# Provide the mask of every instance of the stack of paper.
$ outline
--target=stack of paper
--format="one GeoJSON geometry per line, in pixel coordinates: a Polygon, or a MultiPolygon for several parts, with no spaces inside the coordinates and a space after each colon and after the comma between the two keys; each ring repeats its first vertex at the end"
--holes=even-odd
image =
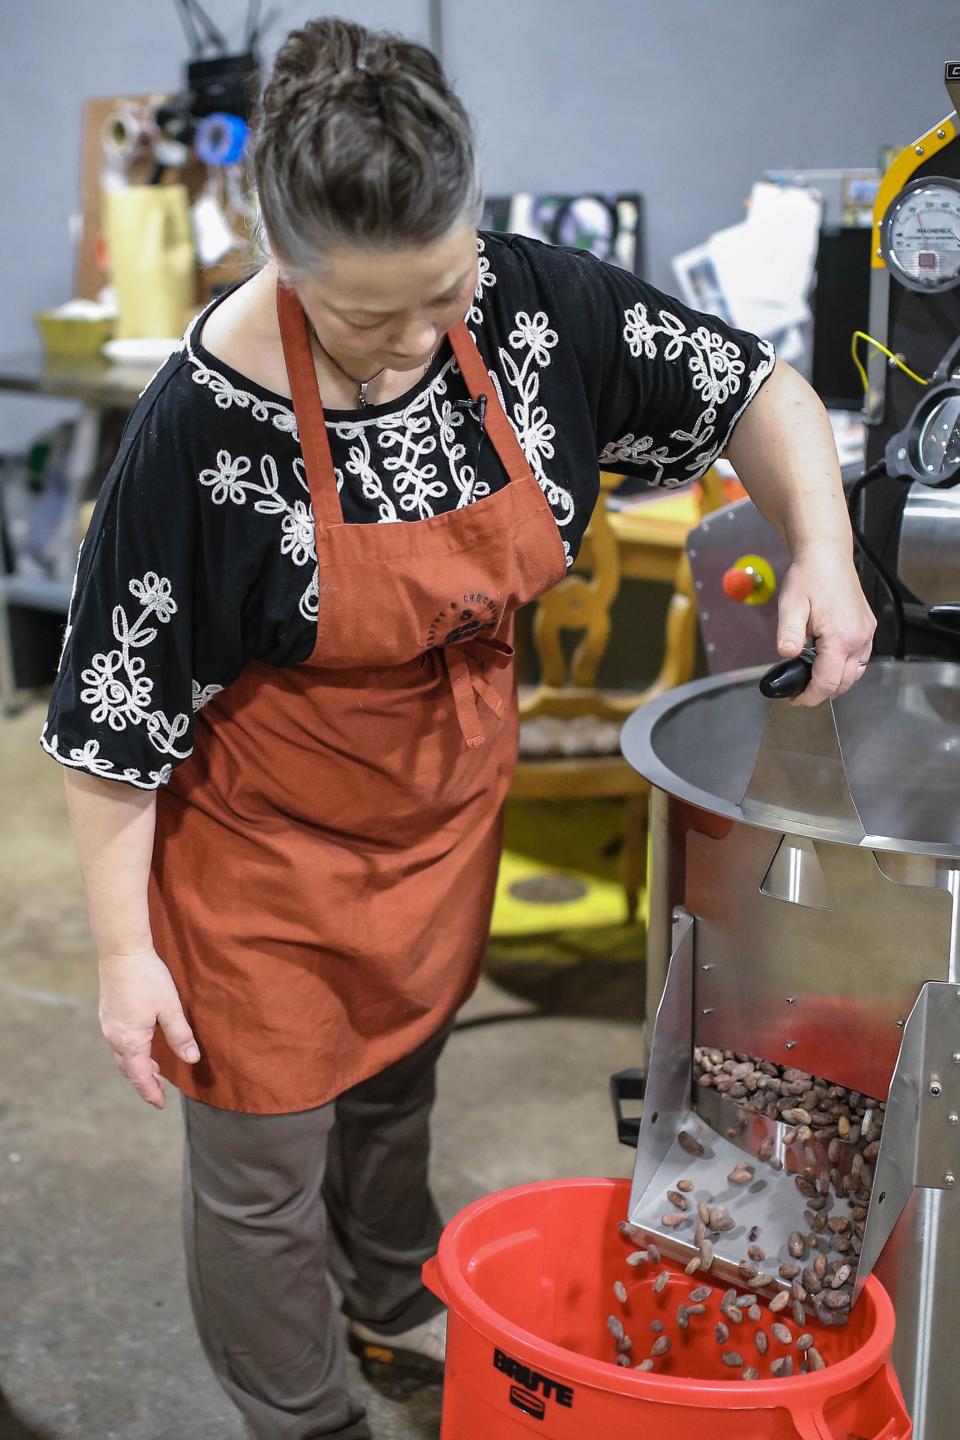
{"type": "Polygon", "coordinates": [[[683,298],[696,308],[709,310],[735,326],[773,340],[782,358],[788,359],[803,351],[799,327],[811,317],[807,299],[813,279],[821,219],[821,201],[814,190],[760,182],[752,188],[747,217],[742,223],[714,233],[705,244],[674,258],[673,264],[683,298]]]}

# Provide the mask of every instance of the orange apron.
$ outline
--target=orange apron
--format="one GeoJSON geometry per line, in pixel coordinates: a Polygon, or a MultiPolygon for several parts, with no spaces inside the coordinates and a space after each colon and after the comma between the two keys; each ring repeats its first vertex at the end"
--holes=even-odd
{"type": "Polygon", "coordinates": [[[320,588],[316,646],[307,662],[284,668],[254,662],[196,715],[195,750],[159,792],[149,900],[154,944],[171,971],[203,1056],[195,1067],[178,1060],[158,1030],[153,1049],[162,1074],[187,1095],[218,1107],[254,1113],[288,1113],[318,1106],[415,1049],[460,1006],[476,984],[487,940],[502,834],[502,805],[516,761],[517,719],[511,641],[514,611],[555,584],[566,571],[559,530],[464,323],[449,335],[471,398],[486,397],[486,431],[510,480],[500,490],[468,506],[415,522],[344,524],[303,309],[290,290],[277,288],[281,337],[313,507],[320,588]]]}

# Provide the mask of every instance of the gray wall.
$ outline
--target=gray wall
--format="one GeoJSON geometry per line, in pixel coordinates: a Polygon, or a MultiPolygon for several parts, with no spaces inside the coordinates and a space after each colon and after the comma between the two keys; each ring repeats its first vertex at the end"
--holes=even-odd
{"type": "MultiPolygon", "coordinates": [[[[646,196],[648,276],[671,289],[670,256],[742,217],[742,200],[765,167],[873,165],[880,144],[908,142],[950,109],[941,79],[944,58],[960,58],[960,7],[952,0],[745,0],[443,0],[444,59],[479,127],[487,188],[492,191],[636,187],[646,196]]],[[[72,273],[69,221],[78,190],[80,102],[94,95],[174,86],[186,48],[171,0],[32,0],[7,21],[0,58],[0,131],[7,136],[0,228],[6,281],[0,288],[0,346],[5,352],[35,345],[31,314],[69,297],[72,273]]],[[[429,39],[428,0],[339,0],[338,14],[429,39]]],[[[0,449],[10,449],[55,413],[50,403],[0,397],[0,449]]],[[[269,54],[286,30],[323,10],[309,0],[286,0],[266,48],[269,54]]],[[[206,0],[206,8],[228,33],[237,31],[242,0],[206,0]]]]}

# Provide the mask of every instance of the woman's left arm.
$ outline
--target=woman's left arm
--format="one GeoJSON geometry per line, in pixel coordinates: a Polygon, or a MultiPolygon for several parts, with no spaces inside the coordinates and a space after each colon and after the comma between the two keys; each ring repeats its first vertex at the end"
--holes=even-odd
{"type": "Polygon", "coordinates": [[[832,430],[825,410],[812,388],[790,366],[779,360],[773,373],[744,412],[725,452],[758,510],[783,537],[793,560],[781,587],[779,604],[778,651],[784,658],[796,655],[812,635],[818,651],[811,684],[795,704],[813,705],[845,693],[862,674],[862,665],[870,655],[876,620],[863,593],[853,562],[853,545],[832,430]]]}

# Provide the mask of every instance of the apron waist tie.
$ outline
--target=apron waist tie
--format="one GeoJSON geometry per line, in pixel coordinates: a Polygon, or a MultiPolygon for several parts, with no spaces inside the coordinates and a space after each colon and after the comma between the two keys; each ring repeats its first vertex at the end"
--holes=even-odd
{"type": "Polygon", "coordinates": [[[451,688],[458,720],[466,745],[470,748],[480,747],[485,740],[475,697],[481,697],[498,718],[502,718],[504,707],[502,697],[476,665],[480,658],[497,669],[505,669],[510,663],[514,654],[513,647],[495,639],[480,638],[466,643],[438,647],[451,688]]]}

